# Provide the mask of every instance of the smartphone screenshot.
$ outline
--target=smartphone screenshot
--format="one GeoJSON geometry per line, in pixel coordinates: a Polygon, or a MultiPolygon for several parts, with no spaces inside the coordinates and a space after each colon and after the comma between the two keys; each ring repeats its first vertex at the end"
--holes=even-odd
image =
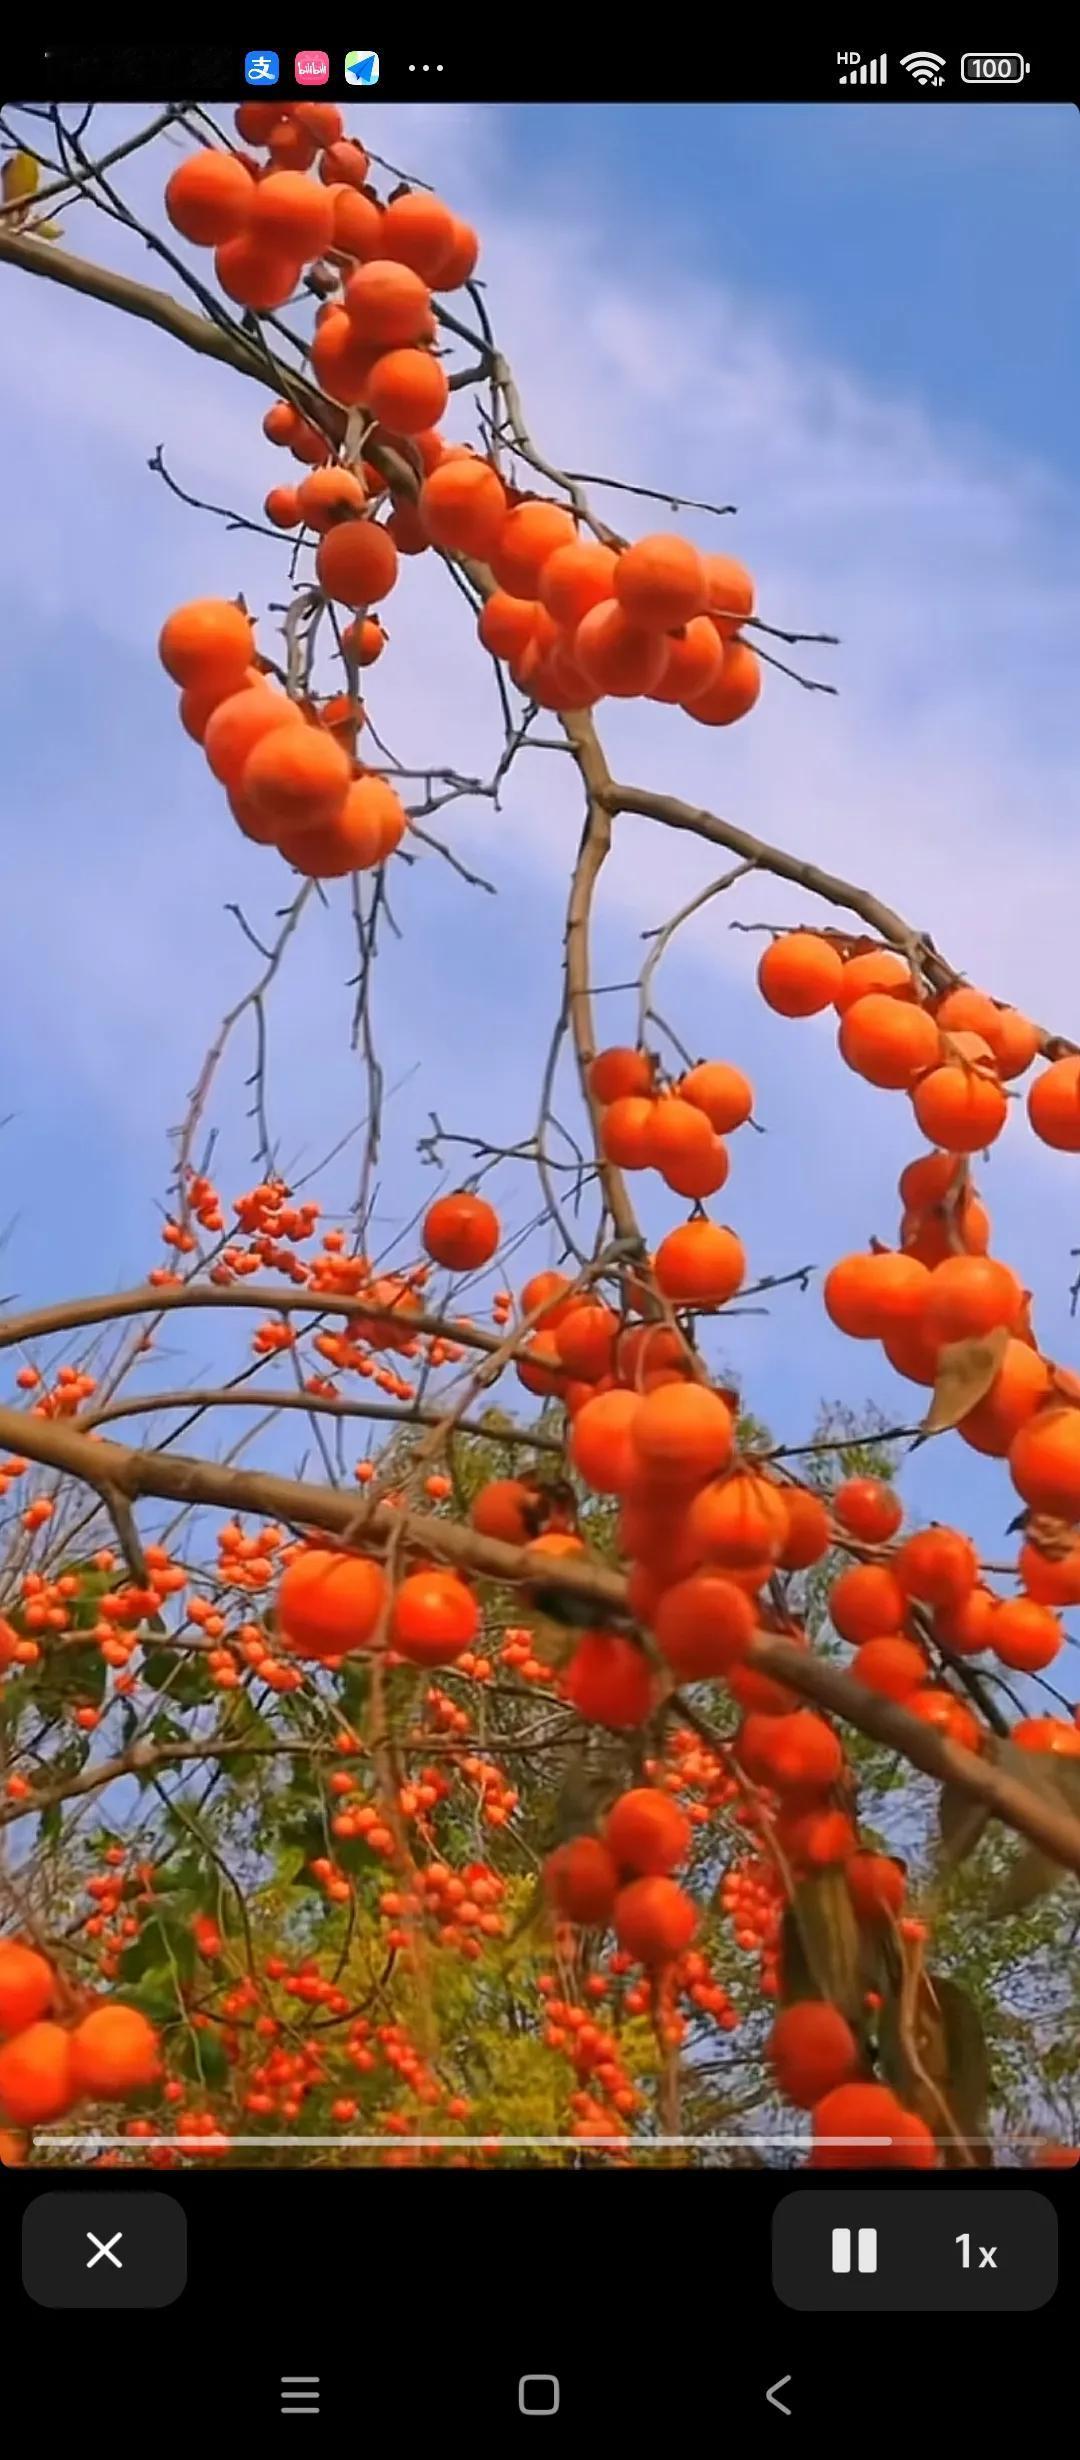
{"type": "Polygon", "coordinates": [[[443,55],[218,45],[15,47],[0,108],[1,699],[6,791],[0,1238],[0,2269],[11,2350],[108,2383],[160,2435],[442,2432],[778,2436],[866,2425],[1011,2433],[1075,2287],[1080,2108],[1080,1027],[1076,961],[1080,468],[1080,116],[1057,55],[776,45],[747,31],[712,69],[566,61],[447,36],[443,55]]]}

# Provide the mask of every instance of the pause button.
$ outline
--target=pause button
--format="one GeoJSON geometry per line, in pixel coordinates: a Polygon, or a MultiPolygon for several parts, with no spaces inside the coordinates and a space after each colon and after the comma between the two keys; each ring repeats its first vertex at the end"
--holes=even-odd
{"type": "MultiPolygon", "coordinates": [[[[831,2266],[833,2274],[848,2274],[852,2268],[852,2231],[850,2227],[834,2227],[831,2234],[832,2261],[831,2266]]],[[[857,2268],[861,2274],[874,2274],[877,2269],[878,2235],[875,2227],[862,2227],[857,2230],[857,2268]]]]}

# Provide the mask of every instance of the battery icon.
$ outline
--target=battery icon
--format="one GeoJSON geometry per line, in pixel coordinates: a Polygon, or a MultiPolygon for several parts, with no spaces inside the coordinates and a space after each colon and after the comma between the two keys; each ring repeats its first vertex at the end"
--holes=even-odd
{"type": "Polygon", "coordinates": [[[984,53],[972,52],[961,56],[961,81],[987,87],[1019,84],[1030,71],[1030,64],[1020,53],[984,53]]]}

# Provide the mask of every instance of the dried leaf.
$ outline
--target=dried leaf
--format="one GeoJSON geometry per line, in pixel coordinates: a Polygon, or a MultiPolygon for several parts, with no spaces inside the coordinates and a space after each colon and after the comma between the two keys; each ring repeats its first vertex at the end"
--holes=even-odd
{"type": "Polygon", "coordinates": [[[993,1750],[994,1761],[1014,1779],[1075,1812],[1080,1814],[1080,1758],[1055,1752],[1032,1751],[1018,1746],[1006,1738],[994,1739],[993,1750]]]}
{"type": "Polygon", "coordinates": [[[1066,1875],[1063,1866],[1035,1848],[1018,1855],[1006,1877],[984,1907],[985,1919],[995,1920],[1027,1909],[1062,1883],[1066,1875]]]}
{"type": "MultiPolygon", "coordinates": [[[[1080,1813],[1080,1760],[1052,1752],[1033,1752],[996,1737],[991,1747],[995,1763],[1018,1782],[1055,1805],[1080,1813]]],[[[983,1806],[971,1802],[963,1790],[946,1784],[939,1796],[940,1863],[946,1870],[958,1868],[976,1849],[992,1816],[983,1806]]],[[[1067,1876],[1067,1868],[1037,1849],[1026,1849],[1017,1855],[1003,1884],[984,1909],[988,1919],[996,1919],[1032,1904],[1067,1876]]]]}
{"type": "Polygon", "coordinates": [[[946,2062],[942,2082],[962,2134],[974,2137],[985,2131],[991,2083],[990,2068],[982,2020],[976,2006],[967,1992],[948,1976],[928,1976],[928,1982],[936,1997],[943,2026],[946,2062]]]}
{"type": "Polygon", "coordinates": [[[1073,1403],[1080,1404],[1080,1376],[1069,1369],[1056,1365],[1052,1370],[1051,1381],[1053,1390],[1063,1398],[1073,1403]]]}
{"type": "Polygon", "coordinates": [[[6,204],[22,202],[32,197],[37,192],[40,176],[40,165],[35,157],[23,149],[6,156],[0,176],[0,191],[6,204]]]}
{"type": "Polygon", "coordinates": [[[343,449],[343,456],[346,466],[350,467],[362,458],[364,442],[371,425],[370,414],[364,408],[351,408],[347,415],[343,449]]]}
{"type": "Polygon", "coordinates": [[[580,1835],[594,1832],[603,1813],[620,1792],[622,1783],[622,1755],[620,1750],[609,1751],[601,1749],[575,1753],[559,1787],[552,1810],[549,1843],[553,1847],[580,1835]]]}
{"type": "Polygon", "coordinates": [[[894,1923],[859,1925],[860,1975],[868,2024],[872,2029],[873,2019],[870,2010],[879,2003],[883,2004],[901,1985],[903,1970],[903,1941],[894,1923]]]}
{"type": "Polygon", "coordinates": [[[34,226],[32,236],[51,242],[56,242],[63,238],[63,226],[54,221],[49,220],[34,226]]]}
{"type": "Polygon", "coordinates": [[[921,1433],[927,1435],[955,1427],[988,1393],[998,1374],[1010,1335],[1006,1327],[998,1327],[988,1334],[945,1345],[940,1354],[937,1377],[930,1407],[922,1424],[921,1433]]]}
{"type": "Polygon", "coordinates": [[[1039,1348],[1032,1324],[1032,1292],[1025,1289],[1019,1312],[1012,1326],[1012,1337],[1021,1341],[1033,1349],[1039,1348]]]}
{"type": "MultiPolygon", "coordinates": [[[[904,1947],[902,1965],[896,1979],[883,1992],[878,2024],[878,2054],[883,2075],[905,2104],[920,2115],[936,2135],[954,2132],[960,2140],[984,2133],[990,2080],[982,2024],[974,2003],[953,1980],[925,1972],[919,1962],[920,1951],[904,1947]]],[[[946,2167],[967,2167],[969,2157],[960,2141],[946,2150],[946,2167]]]]}
{"type": "Polygon", "coordinates": [[[947,2077],[947,2051],[942,2010],[925,1974],[916,1974],[908,1957],[896,1987],[884,1995],[878,2021],[878,2040],[881,2065],[888,2081],[907,2105],[916,2109],[938,2134],[941,2114],[926,2084],[944,2089],[947,2077]],[[912,1998],[910,2020],[905,2026],[905,1992],[912,1998]]]}
{"type": "Polygon", "coordinates": [[[990,1814],[984,1806],[975,1802],[960,1788],[952,1785],[944,1785],[941,1790],[939,1801],[939,1831],[942,1849],[940,1858],[943,1866],[949,1869],[958,1868],[977,1847],[987,1826],[990,1814]]]}
{"type": "Polygon", "coordinates": [[[542,1880],[538,1880],[532,1888],[518,1919],[504,1945],[501,1962],[504,1971],[527,1952],[534,1953],[541,1943],[542,1935],[551,1925],[551,1908],[542,1880]]]}
{"type": "Polygon", "coordinates": [[[853,2022],[860,2022],[864,2013],[865,1984],[861,1968],[860,1936],[851,1896],[841,1866],[833,1866],[801,1881],[785,1914],[781,1959],[784,2003],[809,1997],[829,1999],[853,2022]]]}
{"type": "Polygon", "coordinates": [[[1027,1540],[1042,1555],[1052,1562],[1062,1560],[1080,1546],[1080,1530],[1075,1523],[1028,1511],[1020,1517],[1016,1525],[1023,1527],[1027,1540]]]}
{"type": "MultiPolygon", "coordinates": [[[[597,1625],[596,1609],[588,1601],[572,1597],[555,1590],[539,1588],[528,1593],[527,1604],[534,1617],[534,1655],[546,1664],[563,1669],[568,1662],[580,1633],[597,1625]]],[[[609,1621],[607,1628],[615,1628],[609,1621]]]]}
{"type": "Polygon", "coordinates": [[[547,1605],[559,1603],[557,1594],[543,1601],[538,1597],[530,1601],[533,1617],[529,1627],[533,1657],[558,1673],[564,1672],[574,1654],[581,1628],[588,1628],[571,1616],[565,1617],[560,1613],[548,1614],[547,1605]]]}
{"type": "MultiPolygon", "coordinates": [[[[1080,1760],[1058,1754],[1026,1751],[1004,1740],[995,1745],[994,1759],[1011,1776],[1055,1805],[1080,1814],[1080,1760]]],[[[1026,1909],[1070,1877],[1067,1867],[1039,1849],[1027,1848],[1016,1857],[1002,1884],[985,1907],[986,1918],[993,1920],[1026,1909]]]]}

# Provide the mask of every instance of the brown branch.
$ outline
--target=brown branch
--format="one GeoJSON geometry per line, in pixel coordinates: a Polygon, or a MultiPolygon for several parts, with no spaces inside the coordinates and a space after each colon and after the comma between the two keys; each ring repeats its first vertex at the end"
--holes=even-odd
{"type": "Polygon", "coordinates": [[[325,1742],[285,1740],[261,1741],[250,1738],[218,1742],[211,1740],[160,1743],[136,1742],[125,1752],[91,1764],[51,1786],[36,1787],[32,1800],[0,1804],[0,1828],[31,1812],[37,1814],[53,1805],[96,1792],[131,1774],[143,1775],[169,1763],[225,1759],[231,1756],[271,1757],[278,1755],[303,1757],[334,1756],[334,1744],[325,1742]]]}
{"type": "Polygon", "coordinates": [[[584,712],[561,715],[561,722],[586,789],[587,816],[572,880],[566,918],[564,1012],[568,1021],[597,1156],[597,1167],[608,1210],[620,1238],[636,1243],[642,1261],[637,1273],[641,1288],[640,1311],[648,1320],[665,1322],[683,1344],[689,1370],[702,1381],[708,1381],[706,1366],[685,1334],[669,1301],[659,1292],[623,1172],[604,1157],[600,1138],[601,1110],[589,1083],[589,1072],[596,1050],[590,951],[592,907],[598,878],[612,846],[612,821],[606,798],[611,789],[610,773],[591,717],[584,712]]]}
{"type": "MultiPolygon", "coordinates": [[[[129,1416],[167,1413],[178,1410],[196,1412],[237,1406],[267,1411],[298,1410],[343,1419],[371,1420],[404,1426],[431,1427],[444,1425],[447,1412],[434,1406],[387,1402],[251,1385],[248,1389],[218,1388],[189,1388],[127,1397],[84,1412],[73,1423],[84,1433],[129,1416]]],[[[460,1418],[451,1431],[530,1449],[562,1453],[562,1440],[537,1430],[493,1428],[482,1419],[460,1418]]]]}
{"type": "Polygon", "coordinates": [[[607,765],[592,720],[585,712],[562,716],[561,724],[573,751],[587,794],[587,816],[572,880],[565,925],[565,995],[572,1041],[599,1162],[599,1173],[607,1206],[618,1237],[643,1242],[623,1172],[603,1157],[599,1139],[601,1111],[589,1085],[589,1070],[597,1048],[590,976],[590,927],[595,886],[611,848],[612,822],[605,794],[613,790],[607,765]]]}
{"type": "Polygon", "coordinates": [[[150,1586],[149,1572],[129,1500],[123,1495],[104,1484],[99,1490],[103,1502],[115,1529],[120,1549],[132,1580],[139,1587],[150,1586]]]}
{"type": "Polygon", "coordinates": [[[707,885],[685,904],[662,926],[641,935],[652,943],[641,970],[639,996],[639,1039],[643,1040],[648,1022],[655,1014],[652,1003],[652,993],[656,972],[677,932],[716,896],[725,892],[757,868],[754,862],[746,861],[707,885]]]}
{"type": "MultiPolygon", "coordinates": [[[[275,391],[286,384],[299,383],[309,394],[312,389],[282,366],[279,370],[265,349],[236,329],[227,331],[168,295],[111,269],[72,255],[32,236],[0,229],[0,261],[44,278],[152,324],[200,355],[213,358],[275,391]]],[[[344,434],[344,416],[339,412],[340,429],[344,434]]]]}
{"type": "MultiPolygon", "coordinates": [[[[194,1144],[218,1070],[236,1026],[249,1009],[254,1009],[261,1021],[263,998],[278,972],[286,950],[315,887],[310,880],[300,888],[286,914],[279,935],[268,955],[262,974],[223,1015],[213,1041],[205,1054],[179,1135],[176,1171],[180,1220],[185,1229],[190,1225],[189,1173],[194,1144]]],[[[270,1168],[271,1158],[268,1151],[261,1156],[270,1168]]],[[[261,1049],[256,1073],[261,1070],[261,1049]]],[[[266,1146],[265,1132],[261,1141],[266,1146]]]]}
{"type": "Polygon", "coordinates": [[[995,1763],[992,1744],[985,1755],[976,1754],[949,1739],[905,1709],[866,1688],[827,1659],[778,1636],[758,1634],[749,1661],[779,1679],[817,1707],[840,1718],[897,1753],[942,1785],[953,1785],[1068,1868],[1080,1873],[1080,1820],[1063,1806],[1058,1810],[995,1763]]]}
{"type": "MultiPolygon", "coordinates": [[[[31,196],[0,204],[0,229],[8,216],[17,222],[19,217],[36,218],[42,207],[60,197],[69,198],[71,203],[86,199],[87,178],[98,178],[102,172],[133,153],[144,148],[170,127],[181,115],[175,106],[169,106],[155,119],[96,158],[89,173],[68,172],[59,173],[31,196]]],[[[35,154],[35,160],[43,163],[44,157],[35,154]]]]}
{"type": "Polygon", "coordinates": [[[578,520],[590,528],[600,541],[618,550],[626,541],[592,512],[582,486],[540,452],[527,429],[520,394],[508,364],[500,352],[494,351],[491,363],[492,388],[495,399],[504,401],[506,413],[505,421],[487,422],[495,446],[507,445],[530,465],[537,473],[565,491],[569,497],[578,520]]]}
{"type": "MultiPolygon", "coordinates": [[[[775,1634],[758,1633],[748,1660],[818,1706],[890,1748],[939,1783],[954,1785],[1070,1870],[1080,1873],[1080,1818],[1040,1797],[994,1761],[992,1744],[984,1756],[972,1753],[894,1703],[869,1691],[827,1660],[775,1634]]],[[[0,1408],[0,1447],[16,1450],[103,1493],[164,1497],[191,1506],[212,1506],[341,1535],[356,1521],[353,1495],[260,1471],[240,1470],[179,1455],[136,1451],[77,1431],[69,1424],[0,1408]]],[[[384,1503],[372,1512],[369,1539],[391,1541],[507,1586],[537,1581],[588,1602],[601,1622],[626,1615],[626,1582],[621,1574],[596,1561],[510,1546],[436,1515],[402,1513],[384,1503]]]]}
{"type": "MultiPolygon", "coordinates": [[[[19,1451],[44,1467],[73,1478],[97,1491],[123,1495],[131,1502],[150,1495],[192,1506],[212,1506],[341,1535],[356,1525],[356,1493],[177,1454],[136,1450],[80,1431],[68,1422],[0,1408],[0,1448],[19,1451]]],[[[404,1514],[385,1502],[373,1510],[364,1535],[369,1544],[387,1541],[403,1527],[405,1544],[501,1583],[518,1583],[525,1577],[547,1580],[553,1558],[480,1536],[474,1529],[431,1514],[404,1514]]],[[[600,1616],[625,1610],[625,1585],[620,1576],[595,1561],[570,1558],[572,1569],[564,1576],[561,1556],[559,1585],[595,1606],[600,1616]]]]}
{"type": "MultiPolygon", "coordinates": [[[[662,825],[693,834],[740,857],[747,864],[781,877],[824,901],[856,915],[873,934],[903,954],[916,973],[921,973],[934,990],[947,990],[964,978],[938,951],[927,933],[918,931],[894,909],[863,886],[826,871],[813,862],[763,840],[704,809],[664,794],[610,781],[597,787],[597,798],[611,815],[628,814],[653,819],[662,825]]],[[[1038,1025],[1040,1049],[1048,1059],[1080,1052],[1080,1043],[1038,1025]]]]}
{"type": "Polygon", "coordinates": [[[357,1296],[246,1282],[222,1285],[195,1279],[175,1287],[140,1286],[124,1292],[60,1302],[15,1316],[0,1317],[0,1350],[71,1330],[143,1313],[165,1313],[192,1308],[234,1306],[275,1315],[294,1313],[348,1317],[451,1340],[461,1346],[492,1353],[501,1346],[500,1337],[451,1318],[420,1313],[404,1317],[400,1311],[357,1296]]]}
{"type": "MultiPolygon", "coordinates": [[[[526,1348],[528,1339],[546,1312],[543,1297],[506,1334],[491,1356],[474,1370],[465,1389],[455,1404],[435,1413],[431,1429],[422,1438],[410,1463],[404,1493],[419,1480],[420,1473],[438,1457],[462,1421],[470,1403],[495,1382],[512,1359],[526,1348]]],[[[588,1289],[621,1260],[621,1251],[617,1242],[582,1267],[567,1290],[567,1297],[588,1289]]],[[[359,1543],[370,1516],[392,1482],[388,1471],[367,1492],[348,1531],[348,1541],[359,1543]]]]}
{"type": "Polygon", "coordinates": [[[568,486],[598,486],[630,494],[648,501],[663,503],[673,511],[689,509],[720,517],[735,514],[738,508],[733,504],[718,504],[710,501],[688,498],[670,490],[642,485],[603,474],[569,471],[559,474],[568,486]]]}
{"type": "MultiPolygon", "coordinates": [[[[324,395],[301,372],[275,357],[263,331],[249,337],[238,324],[218,323],[188,307],[168,294],[28,235],[0,228],[0,262],[53,282],[155,326],[192,351],[223,364],[297,406],[338,448],[346,438],[347,413],[324,395]]],[[[377,441],[364,447],[394,490],[414,500],[418,490],[415,470],[399,453],[377,441]]]]}

